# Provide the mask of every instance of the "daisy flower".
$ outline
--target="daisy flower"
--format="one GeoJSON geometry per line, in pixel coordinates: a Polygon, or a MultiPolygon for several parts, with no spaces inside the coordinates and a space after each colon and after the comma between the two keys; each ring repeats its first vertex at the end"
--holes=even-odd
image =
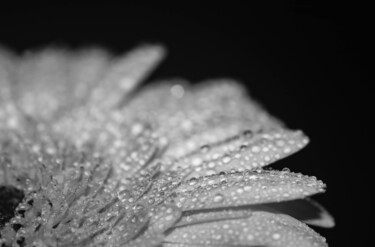
{"type": "Polygon", "coordinates": [[[243,86],[230,79],[212,80],[194,86],[183,80],[170,80],[141,87],[139,85],[166,54],[162,46],[144,45],[120,57],[114,57],[99,49],[72,51],[60,49],[47,49],[18,56],[6,51],[0,53],[0,246],[164,246],[168,247],[223,246],[327,246],[325,239],[306,225],[329,227],[334,225],[333,219],[325,209],[308,197],[325,191],[325,186],[321,180],[285,169],[281,171],[263,168],[302,149],[309,141],[301,130],[290,130],[279,120],[273,117],[249,97],[243,86]]]}

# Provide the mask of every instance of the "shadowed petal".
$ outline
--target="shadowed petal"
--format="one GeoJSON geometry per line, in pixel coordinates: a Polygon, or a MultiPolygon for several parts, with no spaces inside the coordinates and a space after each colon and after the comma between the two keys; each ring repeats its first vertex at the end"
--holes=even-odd
{"type": "Polygon", "coordinates": [[[249,209],[256,211],[264,211],[276,213],[280,213],[287,214],[299,220],[311,225],[328,228],[334,227],[335,223],[333,218],[325,208],[315,201],[309,198],[295,200],[276,203],[270,203],[266,204],[254,205],[249,206],[249,209]]]}
{"type": "Polygon", "coordinates": [[[253,213],[251,209],[247,208],[234,207],[232,208],[223,208],[206,210],[190,211],[185,211],[182,216],[178,223],[173,226],[175,227],[181,227],[191,225],[225,220],[246,218],[250,217],[253,213]]]}
{"type": "Polygon", "coordinates": [[[264,212],[254,212],[252,216],[246,219],[227,220],[218,222],[213,222],[178,228],[174,229],[166,238],[163,246],[167,247],[190,246],[259,246],[282,247],[308,247],[327,246],[325,239],[304,224],[287,215],[275,214],[264,212]]]}

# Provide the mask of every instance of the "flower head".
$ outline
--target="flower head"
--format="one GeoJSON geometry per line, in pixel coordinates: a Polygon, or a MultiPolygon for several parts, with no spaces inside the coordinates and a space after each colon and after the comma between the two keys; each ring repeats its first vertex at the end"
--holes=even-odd
{"type": "Polygon", "coordinates": [[[250,246],[326,246],[325,239],[308,227],[305,223],[326,227],[333,226],[333,219],[320,205],[307,197],[324,191],[325,186],[320,180],[284,169],[280,171],[262,168],[297,151],[309,143],[302,131],[288,130],[282,122],[271,116],[249,97],[240,85],[230,80],[216,80],[193,86],[181,80],[156,84],[141,88],[137,86],[164,56],[164,48],[157,46],[142,46],[120,58],[113,58],[101,51],[94,49],[74,53],[52,49],[17,57],[3,51],[0,56],[0,186],[1,205],[0,210],[0,243],[4,246],[250,246]]]}

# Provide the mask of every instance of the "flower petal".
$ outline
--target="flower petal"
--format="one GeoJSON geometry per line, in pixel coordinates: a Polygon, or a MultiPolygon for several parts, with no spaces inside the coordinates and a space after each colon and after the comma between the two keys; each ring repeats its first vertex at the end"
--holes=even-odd
{"type": "Polygon", "coordinates": [[[165,51],[163,47],[155,45],[150,45],[148,46],[142,46],[130,52],[120,59],[113,61],[100,84],[93,90],[90,103],[95,105],[100,108],[104,108],[108,109],[116,106],[124,99],[125,95],[134,90],[137,85],[158,65],[160,60],[164,57],[165,51]]]}
{"type": "Polygon", "coordinates": [[[167,169],[179,171],[181,175],[187,174],[186,180],[193,177],[205,176],[224,171],[228,171],[232,169],[240,170],[253,169],[265,166],[290,155],[298,151],[308,143],[307,137],[300,131],[292,131],[280,130],[271,132],[252,134],[251,132],[245,131],[242,135],[236,136],[225,141],[208,146],[208,145],[201,147],[201,149],[173,162],[167,169]]]}
{"type": "Polygon", "coordinates": [[[162,204],[158,206],[151,209],[150,214],[150,220],[148,223],[147,228],[136,238],[131,241],[124,246],[127,247],[148,246],[146,247],[160,246],[160,245],[164,238],[164,232],[168,229],[172,227],[176,221],[180,218],[181,214],[181,210],[176,207],[177,206],[171,205],[162,204]]]}
{"type": "Polygon", "coordinates": [[[243,208],[238,207],[236,208],[228,208],[209,210],[207,210],[185,211],[182,216],[178,223],[173,226],[176,227],[182,227],[190,225],[199,224],[210,222],[220,221],[224,220],[235,219],[247,218],[251,216],[253,212],[249,207],[243,208]]]}
{"type": "Polygon", "coordinates": [[[283,202],[262,204],[249,206],[249,209],[256,211],[265,211],[275,213],[280,213],[287,214],[299,220],[311,225],[328,228],[334,227],[335,223],[334,219],[330,214],[325,208],[315,201],[309,198],[304,198],[306,199],[301,199],[283,202]]]}
{"type": "Polygon", "coordinates": [[[182,157],[206,144],[211,144],[226,140],[246,130],[250,130],[255,133],[262,131],[267,131],[280,128],[282,124],[263,110],[258,104],[249,99],[244,88],[230,80],[216,80],[218,81],[206,82],[201,85],[191,88],[184,82],[177,81],[175,85],[164,85],[152,86],[140,92],[135,99],[128,104],[124,114],[132,116],[135,113],[149,116],[158,126],[157,131],[160,136],[166,137],[169,145],[165,154],[175,158],[182,157]]]}
{"type": "Polygon", "coordinates": [[[273,202],[278,202],[292,200],[306,197],[324,191],[325,185],[314,177],[304,176],[305,175],[282,171],[271,171],[262,170],[258,171],[251,171],[227,173],[222,173],[219,175],[214,175],[196,179],[196,177],[184,182],[175,190],[177,194],[175,199],[178,206],[185,210],[192,210],[227,207],[232,207],[273,202]]]}
{"type": "Polygon", "coordinates": [[[67,70],[69,62],[69,55],[61,50],[48,49],[36,54],[31,53],[24,56],[15,67],[14,80],[12,93],[21,111],[29,116],[42,119],[51,119],[56,116],[55,113],[72,101],[71,98],[71,92],[74,91],[74,85],[67,76],[67,70]]]}
{"type": "Polygon", "coordinates": [[[204,223],[186,227],[176,228],[165,238],[163,246],[168,247],[216,246],[259,246],[286,247],[308,247],[327,246],[325,239],[304,224],[287,215],[275,214],[264,212],[254,212],[252,216],[246,219],[224,220],[226,221],[204,223]]]}
{"type": "Polygon", "coordinates": [[[0,50],[0,129],[4,128],[8,128],[13,129],[19,126],[19,115],[13,101],[11,93],[10,83],[10,79],[14,65],[14,59],[11,54],[9,54],[0,50]]]}

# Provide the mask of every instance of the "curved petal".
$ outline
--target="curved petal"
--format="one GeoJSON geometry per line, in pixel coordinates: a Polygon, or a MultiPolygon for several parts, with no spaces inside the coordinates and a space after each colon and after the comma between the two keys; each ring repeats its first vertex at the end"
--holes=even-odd
{"type": "Polygon", "coordinates": [[[317,202],[309,198],[304,198],[306,199],[301,199],[289,201],[274,203],[263,204],[257,205],[252,205],[248,208],[254,211],[264,211],[276,213],[280,213],[287,214],[299,220],[311,225],[328,228],[334,227],[335,223],[334,219],[326,209],[317,202]]]}
{"type": "Polygon", "coordinates": [[[212,222],[184,227],[176,228],[167,235],[164,242],[164,247],[190,246],[247,246],[294,247],[308,247],[327,246],[325,239],[304,224],[287,215],[275,214],[264,212],[254,212],[252,216],[246,219],[227,220],[218,222],[212,222]]]}
{"type": "Polygon", "coordinates": [[[181,218],[173,227],[182,227],[190,225],[199,224],[210,222],[234,219],[248,218],[253,214],[252,210],[248,208],[243,208],[237,207],[235,208],[223,208],[211,210],[186,211],[183,214],[181,218]]]}
{"type": "Polygon", "coordinates": [[[211,209],[196,210],[190,211],[185,211],[175,227],[179,227],[184,226],[222,220],[245,218],[249,217],[255,212],[268,212],[278,214],[285,214],[290,216],[307,224],[322,227],[329,228],[333,227],[335,223],[333,217],[319,204],[315,201],[309,198],[300,199],[275,203],[269,203],[253,205],[247,205],[238,207],[234,207],[211,209]]]}

